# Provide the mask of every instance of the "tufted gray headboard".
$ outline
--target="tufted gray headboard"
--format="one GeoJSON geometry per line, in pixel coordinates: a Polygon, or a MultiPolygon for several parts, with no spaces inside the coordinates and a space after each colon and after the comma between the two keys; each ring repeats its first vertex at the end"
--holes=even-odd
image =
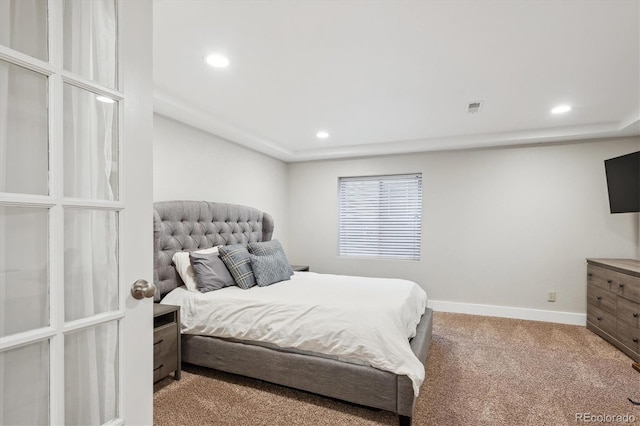
{"type": "Polygon", "coordinates": [[[242,244],[246,245],[250,242],[270,241],[273,235],[274,223],[272,216],[254,208],[239,205],[198,201],[167,201],[154,203],[154,283],[157,289],[154,301],[159,301],[166,293],[183,284],[172,262],[172,257],[176,251],[192,251],[220,245],[242,244]]]}

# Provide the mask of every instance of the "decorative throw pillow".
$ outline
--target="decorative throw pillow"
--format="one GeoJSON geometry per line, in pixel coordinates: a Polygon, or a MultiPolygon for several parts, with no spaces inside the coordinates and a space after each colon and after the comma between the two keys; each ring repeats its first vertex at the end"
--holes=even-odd
{"type": "Polygon", "coordinates": [[[252,287],[256,284],[250,261],[250,255],[246,247],[237,243],[236,245],[220,246],[219,248],[220,258],[223,262],[233,277],[236,285],[244,289],[248,289],[252,287]]]}
{"type": "MultiPolygon", "coordinates": [[[[195,275],[190,260],[190,253],[181,251],[174,253],[172,260],[179,275],[188,290],[193,291],[198,291],[196,282],[195,281],[195,275]]],[[[191,253],[203,254],[210,253],[218,253],[218,247],[212,247],[212,248],[195,251],[191,253]]]]}
{"type": "Polygon", "coordinates": [[[293,275],[293,271],[287,259],[283,248],[281,244],[278,240],[270,240],[272,241],[259,242],[255,242],[249,243],[248,248],[250,253],[257,256],[265,256],[272,255],[277,253],[281,253],[287,263],[288,267],[289,276],[293,275]]]}
{"type": "Polygon", "coordinates": [[[266,286],[283,281],[290,280],[291,275],[289,272],[290,266],[283,252],[278,252],[274,254],[262,256],[250,255],[251,266],[258,286],[266,286]]]}
{"type": "Polygon", "coordinates": [[[195,276],[195,280],[198,290],[203,293],[220,289],[225,287],[235,285],[234,280],[223,262],[219,257],[219,253],[201,253],[193,252],[190,256],[190,260],[195,276]]]}

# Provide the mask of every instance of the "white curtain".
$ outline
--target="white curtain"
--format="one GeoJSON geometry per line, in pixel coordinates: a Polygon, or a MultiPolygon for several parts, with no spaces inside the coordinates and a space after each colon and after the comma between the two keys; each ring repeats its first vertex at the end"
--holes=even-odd
{"type": "MultiPolygon", "coordinates": [[[[39,134],[41,127],[33,112],[39,107],[46,111],[46,89],[30,82],[45,79],[30,71],[0,62],[0,191],[34,194],[47,194],[48,137],[44,112],[44,136],[39,134]],[[43,141],[39,149],[28,144],[39,138],[43,141]]],[[[101,104],[93,93],[67,85],[64,102],[64,196],[88,199],[113,200],[117,198],[117,104],[101,104]]],[[[117,212],[72,209],[65,212],[65,317],[67,321],[117,309],[118,281],[117,250],[117,212]]],[[[65,424],[102,424],[117,415],[117,357],[118,329],[116,322],[65,335],[65,424]]],[[[116,17],[114,0],[66,0],[62,3],[64,10],[64,64],[67,69],[106,86],[116,87],[116,17]]],[[[34,344],[19,350],[0,352],[0,424],[46,424],[48,420],[48,386],[49,344],[34,344]]],[[[0,0],[0,43],[46,61],[46,0],[0,0]]],[[[31,259],[26,246],[32,242],[9,236],[5,213],[0,214],[0,335],[8,326],[7,320],[15,322],[15,314],[6,309],[6,268],[16,269],[16,260],[21,254],[24,261],[17,264],[17,270],[27,272],[26,263],[31,259]],[[7,258],[8,248],[15,256],[7,258]]],[[[48,309],[33,309],[47,315],[48,309]]],[[[44,228],[38,235],[47,235],[44,228]]],[[[24,289],[31,283],[23,281],[24,289]]],[[[27,222],[26,215],[19,222],[27,222]]]]}
{"type": "MultiPolygon", "coordinates": [[[[38,104],[40,100],[46,102],[46,85],[38,84],[31,86],[23,80],[19,81],[16,72],[25,73],[3,61],[0,65],[0,192],[11,191],[30,193],[46,193],[47,159],[47,126],[41,127],[42,117],[23,123],[20,118],[29,118],[29,112],[41,110],[46,111],[46,104],[38,104]],[[31,158],[35,169],[29,173],[16,174],[31,158]],[[40,145],[40,149],[33,150],[33,141],[40,145]]],[[[49,419],[48,390],[49,347],[47,341],[0,353],[0,424],[47,424],[49,419]]],[[[36,295],[30,312],[22,311],[30,318],[21,318],[18,306],[8,299],[18,287],[16,281],[24,288],[39,289],[35,293],[46,294],[46,263],[30,264],[28,241],[21,240],[18,229],[10,229],[7,223],[7,208],[0,211],[0,335],[11,333],[16,324],[22,321],[35,327],[47,320],[49,309],[40,305],[49,301],[36,295]],[[12,292],[6,290],[11,284],[12,292]],[[10,277],[8,269],[13,269],[10,277]]],[[[0,44],[4,45],[41,59],[46,59],[46,0],[1,0],[0,5],[0,44]]],[[[46,223],[36,223],[41,238],[46,240],[46,223]]],[[[34,74],[31,78],[47,80],[34,74]]],[[[30,222],[26,216],[22,223],[30,222]]]]}
{"type": "Polygon", "coordinates": [[[116,8],[114,0],[64,0],[64,68],[107,87],[115,88],[117,64],[116,59],[117,41],[116,37],[117,25],[116,8]]]}
{"type": "MultiPolygon", "coordinates": [[[[117,103],[106,103],[96,100],[96,94],[68,85],[64,88],[64,196],[86,199],[114,200],[117,196],[117,103]]],[[[65,214],[65,317],[67,321],[83,318],[117,309],[118,286],[117,239],[117,212],[111,211],[76,209],[66,209],[65,214]]],[[[117,415],[118,328],[116,323],[110,323],[65,336],[65,423],[70,424],[100,424],[110,420],[117,415]]],[[[99,83],[113,87],[115,80],[115,37],[116,31],[115,4],[113,0],[85,1],[68,1],[64,1],[64,64],[67,69],[99,83]]]]}

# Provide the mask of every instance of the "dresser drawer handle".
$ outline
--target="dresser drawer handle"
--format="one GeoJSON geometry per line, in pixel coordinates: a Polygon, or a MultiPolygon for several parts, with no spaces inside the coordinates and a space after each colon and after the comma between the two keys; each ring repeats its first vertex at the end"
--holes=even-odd
{"type": "Polygon", "coordinates": [[[596,298],[597,300],[601,300],[603,298],[601,296],[597,296],[596,298]]]}
{"type": "Polygon", "coordinates": [[[600,321],[602,320],[602,317],[596,317],[597,320],[600,321]]]}
{"type": "Polygon", "coordinates": [[[164,340],[165,339],[160,339],[160,340],[154,343],[154,345],[157,345],[163,342],[164,340]]]}
{"type": "Polygon", "coordinates": [[[154,372],[164,367],[164,365],[162,364],[153,370],[154,372]]]}
{"type": "Polygon", "coordinates": [[[635,312],[631,315],[635,318],[639,317],[638,316],[638,313],[635,313],[635,312]]]}
{"type": "Polygon", "coordinates": [[[637,343],[638,342],[638,338],[633,337],[635,338],[632,339],[634,343],[637,343]]]}
{"type": "Polygon", "coordinates": [[[619,283],[619,288],[624,288],[624,283],[619,283]]]}
{"type": "Polygon", "coordinates": [[[607,283],[611,284],[612,282],[612,280],[607,280],[607,283]]]}
{"type": "Polygon", "coordinates": [[[588,277],[592,277],[593,275],[593,273],[588,273],[588,277]]]}

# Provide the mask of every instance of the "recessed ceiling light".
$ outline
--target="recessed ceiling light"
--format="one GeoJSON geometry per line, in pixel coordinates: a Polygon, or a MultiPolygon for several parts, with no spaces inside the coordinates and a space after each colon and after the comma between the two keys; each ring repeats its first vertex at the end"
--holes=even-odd
{"type": "Polygon", "coordinates": [[[228,66],[229,64],[229,60],[225,56],[218,54],[210,54],[205,57],[205,60],[210,66],[218,68],[224,68],[228,66]]]}
{"type": "Polygon", "coordinates": [[[558,105],[551,110],[551,113],[556,114],[560,114],[565,113],[571,110],[573,108],[569,105],[558,105]]]}
{"type": "Polygon", "coordinates": [[[104,96],[96,96],[96,100],[97,100],[104,103],[112,104],[116,101],[108,97],[104,96]]]}
{"type": "Polygon", "coordinates": [[[329,133],[325,131],[319,131],[316,135],[316,137],[320,139],[325,139],[330,137],[329,133]]]}

